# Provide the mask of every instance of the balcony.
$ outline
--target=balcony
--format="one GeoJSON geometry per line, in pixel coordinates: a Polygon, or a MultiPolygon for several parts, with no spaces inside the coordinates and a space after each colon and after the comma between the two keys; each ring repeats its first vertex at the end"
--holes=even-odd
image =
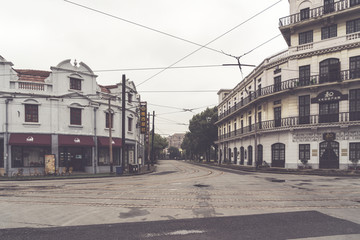
{"type": "Polygon", "coordinates": [[[280,28],[304,21],[306,20],[313,19],[324,16],[331,13],[338,12],[348,9],[354,6],[353,1],[351,0],[342,0],[331,4],[327,4],[317,8],[309,9],[309,12],[305,14],[300,12],[289,16],[284,17],[279,19],[279,26],[280,28]]]}
{"type": "MultiPolygon", "coordinates": [[[[300,128],[319,127],[323,126],[324,127],[344,125],[350,125],[354,124],[358,125],[360,120],[360,112],[341,112],[343,113],[331,114],[331,117],[324,115],[312,115],[306,116],[306,120],[304,122],[304,117],[293,117],[283,118],[279,121],[280,120],[270,120],[261,122],[256,124],[257,129],[257,133],[269,131],[287,130],[293,128],[300,128]],[[327,122],[322,120],[327,119],[327,122]]],[[[224,140],[233,139],[239,137],[251,135],[255,133],[255,124],[242,128],[236,130],[226,134],[221,135],[218,137],[219,141],[224,140]]]]}
{"type": "Polygon", "coordinates": [[[10,88],[14,89],[18,89],[30,91],[38,91],[43,92],[52,91],[52,85],[50,84],[39,82],[20,81],[11,81],[10,84],[10,88]]]}
{"type": "Polygon", "coordinates": [[[340,71],[336,74],[331,74],[313,75],[308,78],[296,78],[281,82],[280,84],[276,84],[272,85],[259,89],[255,92],[251,92],[248,96],[232,107],[219,115],[219,120],[221,120],[247,105],[252,102],[256,99],[260,97],[266,96],[287,90],[290,90],[308,86],[310,86],[332,82],[340,82],[355,78],[360,77],[359,70],[343,70],[345,71],[340,71]]]}

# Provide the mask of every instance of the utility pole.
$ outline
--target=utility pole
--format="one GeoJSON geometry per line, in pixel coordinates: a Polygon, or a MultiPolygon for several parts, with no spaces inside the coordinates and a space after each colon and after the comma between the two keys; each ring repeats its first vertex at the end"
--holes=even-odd
{"type": "Polygon", "coordinates": [[[150,135],[150,123],[149,125],[150,117],[150,112],[148,113],[147,126],[147,140],[146,144],[147,150],[147,157],[146,155],[148,167],[148,172],[150,169],[150,139],[149,141],[150,135]]]}
{"type": "Polygon", "coordinates": [[[126,102],[126,98],[125,94],[126,90],[126,77],[124,73],[122,76],[122,123],[121,121],[122,129],[122,150],[121,154],[122,158],[121,157],[122,165],[122,169],[124,173],[125,171],[125,133],[125,120],[126,108],[125,110],[126,102]]]}
{"type": "Polygon", "coordinates": [[[111,97],[109,97],[108,102],[108,117],[109,139],[109,149],[110,167],[110,172],[112,175],[113,171],[113,160],[112,137],[112,118],[111,101],[111,97]]]}
{"type": "Polygon", "coordinates": [[[154,151],[154,127],[155,111],[153,111],[153,115],[152,128],[152,139],[151,154],[151,165],[153,166],[155,161],[154,156],[155,156],[154,151]]]}

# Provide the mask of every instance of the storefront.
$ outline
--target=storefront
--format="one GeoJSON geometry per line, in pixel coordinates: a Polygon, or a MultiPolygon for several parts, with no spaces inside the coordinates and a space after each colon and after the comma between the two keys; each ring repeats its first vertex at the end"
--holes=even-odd
{"type": "Polygon", "coordinates": [[[32,134],[16,133],[12,133],[10,136],[9,145],[11,145],[11,168],[36,167],[44,167],[44,159],[46,155],[51,153],[51,135],[43,134],[32,134]]]}
{"type": "Polygon", "coordinates": [[[59,167],[65,167],[74,171],[78,171],[83,172],[87,166],[92,166],[92,149],[95,144],[92,136],[70,135],[58,135],[59,149],[59,167]]]}
{"type": "MultiPolygon", "coordinates": [[[[109,142],[109,138],[107,137],[98,137],[98,166],[108,166],[110,165],[109,142]]],[[[112,145],[113,161],[113,165],[120,165],[121,147],[121,138],[112,138],[112,145]]]]}

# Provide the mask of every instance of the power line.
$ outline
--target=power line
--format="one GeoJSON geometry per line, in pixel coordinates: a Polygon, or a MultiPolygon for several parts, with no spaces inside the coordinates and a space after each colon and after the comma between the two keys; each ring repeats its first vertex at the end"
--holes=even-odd
{"type": "MultiPolygon", "coordinates": [[[[183,57],[166,68],[162,70],[154,75],[145,80],[136,86],[137,87],[143,84],[148,81],[157,76],[168,69],[192,55],[204,48],[205,48],[210,44],[221,38],[234,30],[239,27],[256,17],[274,6],[281,2],[283,0],[279,0],[279,1],[273,4],[261,11],[257,13],[251,17],[232,28],[214,39],[192,52],[183,57]]],[[[226,55],[228,55],[223,52],[222,53],[226,55]]]]}
{"type": "Polygon", "coordinates": [[[144,28],[148,30],[156,32],[169,37],[173,38],[192,44],[203,48],[204,47],[209,50],[217,52],[223,54],[223,52],[219,50],[217,50],[213,48],[207,47],[192,41],[188,40],[184,38],[180,37],[174,35],[148,26],[134,22],[135,21],[128,20],[124,18],[113,15],[87,6],[79,4],[75,2],[67,0],[63,0],[66,2],[83,8],[102,14],[107,16],[113,18],[126,22],[130,24],[135,25],[139,27],[144,28]]]}
{"type": "Polygon", "coordinates": [[[212,93],[220,91],[218,90],[148,90],[144,91],[139,91],[139,93],[212,93]]]}

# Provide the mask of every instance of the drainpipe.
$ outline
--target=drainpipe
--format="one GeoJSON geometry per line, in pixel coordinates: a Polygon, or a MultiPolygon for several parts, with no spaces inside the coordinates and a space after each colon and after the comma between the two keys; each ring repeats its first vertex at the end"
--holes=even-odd
{"type": "Polygon", "coordinates": [[[9,102],[13,100],[14,99],[9,98],[5,100],[6,108],[5,128],[5,155],[4,153],[6,161],[5,164],[6,165],[5,172],[8,177],[9,175],[9,145],[8,143],[9,139],[8,134],[9,136],[8,124],[9,126],[8,113],[8,106],[9,102]]]}
{"type": "Polygon", "coordinates": [[[94,107],[94,136],[95,143],[94,160],[93,164],[94,166],[94,174],[98,173],[97,172],[97,162],[98,150],[97,133],[97,129],[96,125],[97,127],[96,115],[97,107],[94,107]]]}

